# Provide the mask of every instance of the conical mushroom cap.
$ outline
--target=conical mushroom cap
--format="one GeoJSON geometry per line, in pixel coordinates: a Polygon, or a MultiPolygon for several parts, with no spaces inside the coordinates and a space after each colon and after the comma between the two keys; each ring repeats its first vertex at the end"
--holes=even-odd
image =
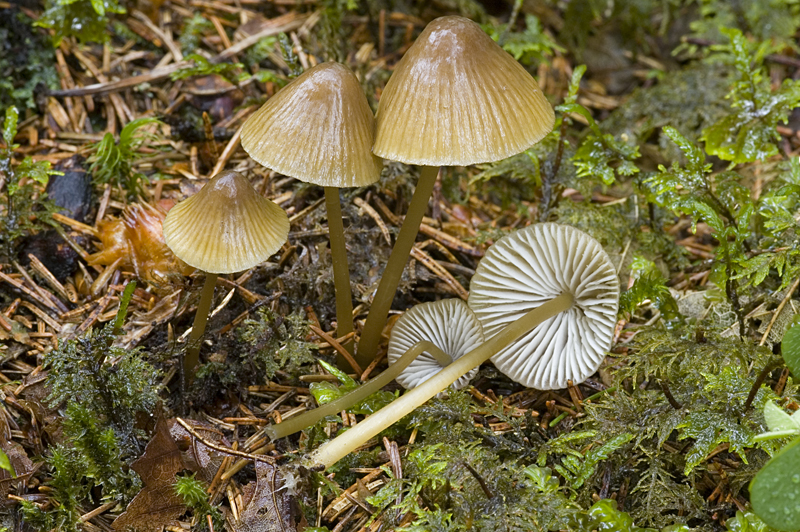
{"type": "MultiPolygon", "coordinates": [[[[393,364],[419,341],[430,341],[455,360],[482,344],[484,340],[481,324],[465,302],[459,299],[448,299],[419,304],[407,311],[395,324],[392,330],[388,348],[389,365],[393,364]]],[[[408,390],[419,385],[442,369],[438,361],[430,354],[423,352],[395,379],[408,390]]],[[[465,387],[477,372],[477,367],[458,379],[453,385],[457,389],[465,387]]]]}
{"type": "Polygon", "coordinates": [[[314,184],[339,188],[365,186],[378,181],[382,168],[382,160],[371,153],[374,136],[374,117],[358,80],[348,68],[336,62],[326,62],[309,69],[286,86],[271,98],[245,122],[241,135],[241,143],[246,152],[258,163],[277,172],[314,184]]]}
{"type": "Polygon", "coordinates": [[[554,112],[533,77],[475,23],[463,17],[449,16],[436,19],[428,25],[398,63],[381,96],[377,116],[376,140],[372,152],[381,157],[406,163],[433,166],[455,166],[497,161],[521,152],[533,145],[551,131],[554,123],[554,112]]]}
{"type": "Polygon", "coordinates": [[[176,256],[188,264],[205,272],[222,274],[243,271],[263,262],[278,250],[288,238],[289,224],[288,216],[277,204],[260,196],[245,177],[234,171],[225,171],[216,175],[197,193],[174,206],[168,213],[163,223],[163,232],[166,243],[176,256]]]}
{"type": "Polygon", "coordinates": [[[588,235],[572,227],[553,223],[531,225],[502,238],[489,248],[471,280],[468,303],[483,325],[487,340],[497,334],[501,329],[527,312],[565,292],[574,295],[574,306],[542,323],[520,339],[492,357],[492,361],[499,370],[517,382],[541,390],[565,388],[569,379],[575,384],[582,382],[597,370],[610,346],[616,321],[619,295],[619,284],[614,266],[600,244],[588,235]]]}

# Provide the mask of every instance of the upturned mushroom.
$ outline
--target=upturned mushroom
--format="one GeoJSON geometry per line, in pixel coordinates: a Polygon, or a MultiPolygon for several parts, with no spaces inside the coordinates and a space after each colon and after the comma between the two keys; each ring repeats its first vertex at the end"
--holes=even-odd
{"type": "Polygon", "coordinates": [[[428,25],[398,63],[381,96],[376,117],[377,125],[373,152],[383,158],[422,166],[418,183],[372,304],[358,348],[360,358],[373,360],[403,270],[427,206],[440,166],[463,166],[501,160],[523,151],[542,139],[554,126],[554,112],[533,77],[474,22],[458,16],[437,18],[428,25]]]}
{"type": "MultiPolygon", "coordinates": [[[[389,345],[389,368],[362,386],[337,399],[305,413],[264,429],[265,433],[273,440],[287,436],[311,426],[328,415],[333,415],[353,406],[395,380],[407,389],[414,388],[469,351],[483,343],[484,339],[481,324],[465,302],[459,299],[447,299],[418,305],[405,313],[393,327],[389,345]]],[[[477,371],[476,369],[461,376],[453,386],[458,389],[466,386],[477,371]]]]}
{"type": "Polygon", "coordinates": [[[411,412],[466,373],[497,354],[500,360],[520,350],[532,358],[524,363],[517,360],[505,372],[514,379],[537,383],[539,375],[544,386],[554,386],[569,379],[578,384],[597,369],[612,341],[619,291],[616,270],[600,244],[577,229],[556,224],[540,224],[527,227],[501,239],[490,248],[478,267],[471,287],[476,293],[479,313],[488,316],[490,307],[494,318],[483,320],[487,341],[464,355],[403,396],[319,448],[309,457],[309,464],[328,467],[370,438],[411,412]],[[520,368],[532,369],[534,377],[533,382],[520,368]],[[491,290],[497,291],[497,299],[492,301],[491,290]],[[531,279],[538,279],[529,286],[531,279]]]}
{"type": "MultiPolygon", "coordinates": [[[[334,62],[326,62],[311,68],[283,88],[246,121],[242,129],[241,142],[244,149],[258,163],[279,173],[324,187],[333,265],[338,337],[344,336],[353,330],[352,298],[339,193],[339,188],[366,186],[379,180],[383,162],[370,151],[374,138],[375,119],[356,76],[345,66],[334,62]]],[[[365,366],[363,359],[358,362],[365,366]]]]}
{"type": "Polygon", "coordinates": [[[262,262],[279,250],[287,240],[289,228],[288,216],[277,204],[261,196],[244,176],[234,171],[225,171],[216,175],[197,193],[174,206],[166,216],[162,228],[165,242],[174,254],[186,263],[206,273],[206,277],[184,359],[184,372],[190,380],[199,359],[200,342],[204,332],[218,275],[246,270],[262,262]]]}

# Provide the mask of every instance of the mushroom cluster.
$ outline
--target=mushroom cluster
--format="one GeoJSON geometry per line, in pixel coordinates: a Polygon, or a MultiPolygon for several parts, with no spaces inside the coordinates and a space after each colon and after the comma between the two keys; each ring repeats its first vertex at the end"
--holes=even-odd
{"type": "Polygon", "coordinates": [[[600,244],[589,236],[571,227],[548,223],[529,226],[501,239],[491,247],[481,262],[471,284],[470,305],[483,324],[487,340],[445,367],[397,400],[317,449],[309,458],[309,465],[330,466],[357,447],[408,414],[471,370],[493,357],[500,370],[526,385],[540,385],[546,388],[566,385],[566,381],[581,382],[599,367],[612,340],[618,304],[619,284],[614,266],[600,244]]]}

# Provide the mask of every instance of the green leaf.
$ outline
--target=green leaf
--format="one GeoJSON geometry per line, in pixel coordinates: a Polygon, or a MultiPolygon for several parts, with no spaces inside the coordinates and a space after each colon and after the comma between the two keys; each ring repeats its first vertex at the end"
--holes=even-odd
{"type": "Polygon", "coordinates": [[[794,317],[791,325],[784,334],[781,344],[781,352],[787,367],[796,378],[800,377],[800,315],[794,317]]]}
{"type": "Polygon", "coordinates": [[[750,485],[751,503],[756,514],[768,525],[782,531],[792,532],[800,529],[800,438],[793,441],[766,464],[755,477],[750,485]]]}
{"type": "Polygon", "coordinates": [[[3,131],[3,136],[7,149],[13,150],[15,146],[14,146],[13,142],[17,132],[17,126],[19,114],[17,108],[12,106],[6,110],[3,131]]]}
{"type": "Polygon", "coordinates": [[[14,477],[17,475],[11,463],[9,458],[5,452],[0,448],[0,468],[7,471],[14,477]]]}

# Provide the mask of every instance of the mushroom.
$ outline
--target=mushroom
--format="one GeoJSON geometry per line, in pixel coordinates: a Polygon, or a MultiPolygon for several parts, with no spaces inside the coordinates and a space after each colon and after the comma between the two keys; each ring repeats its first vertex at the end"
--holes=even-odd
{"type": "Polygon", "coordinates": [[[433,20],[423,31],[396,66],[381,96],[376,118],[377,124],[373,153],[383,158],[422,166],[418,183],[372,304],[359,344],[359,358],[374,359],[395,292],[429,200],[440,166],[469,165],[501,160],[525,150],[543,138],[554,126],[554,111],[531,75],[471,20],[456,16],[447,16],[433,20]]]}
{"type": "Polygon", "coordinates": [[[542,376],[542,383],[554,385],[568,378],[579,383],[597,368],[612,340],[619,290],[615,268],[600,244],[577,229],[556,224],[538,224],[522,229],[501,239],[490,248],[478,267],[471,287],[475,292],[474,302],[479,303],[478,316],[483,320],[487,341],[453,362],[420,385],[342,434],[319,447],[309,458],[309,465],[330,466],[354,449],[412,411],[471,370],[495,355],[504,360],[519,349],[530,355],[543,357],[557,369],[547,370],[534,361],[524,364],[517,361],[506,371],[514,378],[522,373],[515,370],[523,366],[532,367],[536,376],[542,376]],[[550,346],[525,346],[527,341],[550,343],[550,346]],[[497,290],[498,300],[490,301],[489,290],[497,290]],[[496,271],[507,283],[493,282],[496,271]],[[497,313],[493,319],[488,319],[490,305],[497,313]],[[575,362],[574,357],[585,356],[585,361],[575,362]],[[539,279],[530,287],[525,287],[532,279],[539,279]],[[545,295],[537,294],[537,287],[546,291],[545,295]]]}
{"type": "MultiPolygon", "coordinates": [[[[393,327],[389,345],[389,368],[365,384],[335,400],[295,417],[264,429],[265,433],[273,440],[287,436],[311,426],[323,418],[351,407],[395,380],[407,389],[414,388],[469,351],[483,343],[484,339],[481,324],[465,302],[459,299],[448,299],[417,305],[405,313],[393,327]]],[[[457,389],[466,386],[478,369],[474,369],[459,378],[454,385],[457,389]]]]}
{"type": "Polygon", "coordinates": [[[491,360],[498,369],[516,382],[540,390],[566,388],[567,381],[582,382],[597,370],[609,348],[618,310],[619,286],[615,268],[598,242],[583,232],[570,226],[553,223],[534,224],[502,239],[488,249],[471,280],[468,304],[482,323],[487,339],[492,337],[529,311],[564,293],[571,293],[575,300],[571,308],[549,319],[494,355],[491,360]]]}
{"type": "MultiPolygon", "coordinates": [[[[242,129],[241,142],[244,149],[258,163],[279,173],[324,187],[330,237],[336,299],[337,334],[340,338],[353,331],[352,298],[338,188],[366,186],[379,180],[383,162],[370,151],[374,138],[374,117],[356,76],[345,66],[334,62],[326,62],[312,67],[283,88],[246,121],[242,129]]],[[[352,341],[344,345],[352,351],[352,341]]]]}
{"type": "Polygon", "coordinates": [[[287,240],[289,228],[288,216],[279,206],[258,194],[246,178],[236,171],[224,171],[214,176],[199,192],[177,204],[168,212],[162,227],[165,243],[175,255],[185,263],[207,273],[184,360],[184,372],[190,379],[199,360],[200,341],[204,332],[218,274],[232,273],[246,270],[262,262],[277,251],[287,240]]]}
{"type": "MultiPolygon", "coordinates": [[[[445,361],[431,353],[424,352],[413,360],[396,378],[397,382],[407,389],[413,389],[434,375],[440,370],[484,342],[484,334],[480,322],[466,303],[459,299],[447,299],[416,305],[404,314],[395,324],[392,329],[388,347],[388,360],[391,368],[419,341],[429,341],[438,347],[449,356],[445,361]]],[[[477,368],[460,377],[453,385],[457,390],[467,385],[477,372],[477,368]]]]}

